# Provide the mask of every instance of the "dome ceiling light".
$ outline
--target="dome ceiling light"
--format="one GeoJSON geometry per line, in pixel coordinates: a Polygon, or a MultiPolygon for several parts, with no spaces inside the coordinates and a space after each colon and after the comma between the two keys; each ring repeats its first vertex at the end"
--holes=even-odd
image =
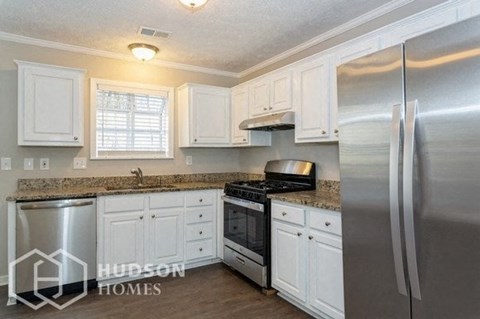
{"type": "Polygon", "coordinates": [[[133,55],[138,59],[145,62],[146,61],[150,60],[159,52],[158,48],[152,45],[141,43],[133,43],[127,47],[131,50],[133,55]]]}
{"type": "Polygon", "coordinates": [[[183,4],[185,6],[193,10],[197,9],[205,5],[208,1],[209,0],[179,0],[179,2],[183,4]]]}

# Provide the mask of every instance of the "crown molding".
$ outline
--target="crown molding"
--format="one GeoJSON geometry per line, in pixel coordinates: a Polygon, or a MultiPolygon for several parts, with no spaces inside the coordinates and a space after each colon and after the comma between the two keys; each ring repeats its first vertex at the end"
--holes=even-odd
{"type": "MultiPolygon", "coordinates": [[[[84,54],[102,57],[122,60],[130,62],[143,63],[130,55],[95,49],[52,41],[38,39],[0,31],[0,40],[2,40],[31,45],[84,54]]],[[[158,59],[153,59],[147,62],[153,65],[186,71],[203,73],[236,78],[240,77],[238,73],[214,69],[191,65],[165,61],[158,59]]]]}
{"type": "Polygon", "coordinates": [[[252,73],[262,69],[272,64],[285,59],[304,50],[349,31],[361,25],[369,22],[415,1],[416,0],[393,0],[383,5],[360,16],[313,38],[299,45],[281,53],[239,73],[240,78],[244,77],[252,73]]]}

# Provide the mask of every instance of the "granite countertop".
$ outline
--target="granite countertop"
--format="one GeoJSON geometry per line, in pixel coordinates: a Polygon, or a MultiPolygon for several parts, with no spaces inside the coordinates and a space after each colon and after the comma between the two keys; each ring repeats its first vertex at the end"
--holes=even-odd
{"type": "Polygon", "coordinates": [[[341,206],[340,193],[321,189],[317,190],[298,192],[274,194],[267,196],[273,200],[277,200],[286,202],[296,204],[314,207],[324,209],[340,212],[341,210],[341,206]]]}
{"type": "Polygon", "coordinates": [[[225,184],[227,181],[217,181],[213,182],[188,182],[172,183],[165,186],[142,188],[121,188],[121,186],[117,187],[117,189],[108,189],[104,187],[83,187],[57,188],[38,190],[21,190],[9,195],[6,201],[22,201],[45,200],[50,200],[70,198],[79,198],[114,195],[122,195],[148,193],[170,192],[196,190],[223,189],[225,184]]]}

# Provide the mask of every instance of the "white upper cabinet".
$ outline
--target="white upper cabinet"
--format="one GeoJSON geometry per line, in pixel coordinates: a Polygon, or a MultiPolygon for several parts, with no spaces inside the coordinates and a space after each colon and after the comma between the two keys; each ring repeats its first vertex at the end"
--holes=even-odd
{"type": "Polygon", "coordinates": [[[250,99],[249,103],[250,107],[250,117],[254,117],[292,109],[292,76],[290,70],[281,70],[254,81],[250,85],[250,99]]]}
{"type": "Polygon", "coordinates": [[[249,114],[248,106],[248,88],[244,86],[240,86],[232,89],[232,144],[237,145],[248,144],[249,140],[249,136],[248,131],[239,129],[239,125],[243,120],[248,119],[248,112],[249,114]]]}
{"type": "Polygon", "coordinates": [[[18,145],[27,146],[65,146],[82,147],[84,142],[84,122],[83,118],[84,106],[84,70],[19,61],[15,61],[18,66],[18,145]]]}
{"type": "Polygon", "coordinates": [[[330,57],[319,57],[314,60],[299,64],[295,67],[293,79],[294,85],[294,91],[293,95],[296,112],[295,127],[295,143],[329,141],[333,135],[330,126],[331,118],[330,97],[330,57]]]}
{"type": "Polygon", "coordinates": [[[179,138],[180,147],[222,147],[229,146],[231,133],[230,126],[230,89],[226,88],[195,84],[185,84],[178,89],[179,138]]]}
{"type": "Polygon", "coordinates": [[[456,22],[457,18],[457,8],[450,8],[450,9],[437,15],[431,16],[427,19],[421,19],[404,24],[394,28],[387,34],[385,36],[385,40],[388,45],[386,46],[391,46],[402,43],[409,39],[413,38],[456,22]]]}
{"type": "Polygon", "coordinates": [[[241,122],[249,118],[249,94],[247,86],[237,86],[232,89],[232,144],[235,146],[271,146],[271,132],[252,131],[238,129],[241,122]]]}

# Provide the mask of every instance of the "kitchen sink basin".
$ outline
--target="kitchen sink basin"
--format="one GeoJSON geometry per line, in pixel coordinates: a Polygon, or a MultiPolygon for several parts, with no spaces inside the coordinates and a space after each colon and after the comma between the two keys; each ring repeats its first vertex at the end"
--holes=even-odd
{"type": "Polygon", "coordinates": [[[119,190],[133,190],[152,189],[172,188],[175,188],[176,186],[166,184],[168,185],[149,185],[125,186],[114,186],[106,187],[106,190],[110,191],[119,190]]]}

